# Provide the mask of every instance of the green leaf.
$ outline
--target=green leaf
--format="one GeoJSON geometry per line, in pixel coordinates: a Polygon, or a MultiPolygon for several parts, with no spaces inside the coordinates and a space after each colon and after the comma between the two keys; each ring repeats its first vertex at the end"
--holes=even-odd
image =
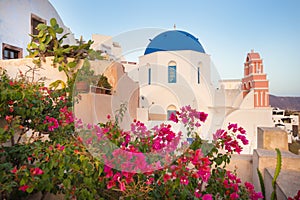
{"type": "Polygon", "coordinates": [[[41,51],[45,51],[46,49],[46,48],[45,44],[41,43],[39,47],[39,48],[41,51]]]}
{"type": "Polygon", "coordinates": [[[45,44],[49,44],[51,40],[51,37],[48,35],[47,34],[45,41],[44,42],[45,44]]]}
{"type": "Polygon", "coordinates": [[[263,178],[262,174],[258,168],[257,167],[257,172],[259,179],[260,184],[262,193],[264,197],[265,200],[265,187],[263,178]]]}
{"type": "Polygon", "coordinates": [[[86,185],[91,186],[92,186],[92,178],[88,177],[84,177],[83,181],[86,185]]]}
{"type": "Polygon", "coordinates": [[[57,23],[57,22],[55,18],[51,18],[50,21],[51,26],[53,27],[58,24],[57,23]]]}
{"type": "Polygon", "coordinates": [[[25,185],[27,181],[27,177],[23,177],[20,182],[21,187],[22,186],[25,185]]]}
{"type": "Polygon", "coordinates": [[[30,187],[26,189],[27,194],[28,193],[32,193],[32,192],[34,189],[34,187],[30,187]]]}
{"type": "Polygon", "coordinates": [[[73,68],[77,66],[77,63],[73,61],[74,62],[69,62],[68,65],[69,68],[73,68]]]}
{"type": "Polygon", "coordinates": [[[44,31],[40,30],[42,31],[39,31],[38,37],[41,38],[44,36],[44,31]]]}
{"type": "Polygon", "coordinates": [[[46,30],[47,29],[47,25],[46,25],[42,23],[41,23],[37,25],[37,29],[40,30],[46,30]]]}
{"type": "Polygon", "coordinates": [[[64,187],[68,189],[71,188],[71,183],[70,179],[64,179],[63,183],[64,187]]]}
{"type": "Polygon", "coordinates": [[[224,160],[220,157],[217,157],[215,160],[215,161],[217,165],[221,165],[223,161],[224,160]]]}
{"type": "Polygon", "coordinates": [[[63,32],[63,28],[59,27],[61,28],[57,28],[56,31],[58,34],[64,33],[63,32]]]}

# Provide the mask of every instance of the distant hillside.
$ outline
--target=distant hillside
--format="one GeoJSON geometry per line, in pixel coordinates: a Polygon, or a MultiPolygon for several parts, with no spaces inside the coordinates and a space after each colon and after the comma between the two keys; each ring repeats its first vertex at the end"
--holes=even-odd
{"type": "Polygon", "coordinates": [[[282,97],[278,96],[270,95],[270,105],[273,107],[277,107],[281,109],[290,110],[300,111],[300,97],[282,97]]]}

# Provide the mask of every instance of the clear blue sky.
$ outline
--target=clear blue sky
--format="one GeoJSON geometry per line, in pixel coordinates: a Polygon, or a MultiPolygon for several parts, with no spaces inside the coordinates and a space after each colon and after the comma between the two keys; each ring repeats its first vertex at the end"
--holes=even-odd
{"type": "Polygon", "coordinates": [[[224,0],[196,0],[192,1],[168,0],[153,0],[149,1],[133,0],[110,0],[106,1],[94,0],[49,0],[56,9],[64,22],[78,38],[82,35],[85,40],[91,39],[93,33],[115,36],[135,29],[152,28],[173,29],[173,25],[176,24],[177,29],[184,30],[192,34],[199,39],[205,50],[211,57],[222,79],[235,79],[243,77],[243,65],[247,53],[252,49],[260,53],[264,61],[265,71],[270,81],[270,94],[286,96],[300,96],[300,51],[300,1],[296,0],[254,0],[250,1],[224,0]]]}

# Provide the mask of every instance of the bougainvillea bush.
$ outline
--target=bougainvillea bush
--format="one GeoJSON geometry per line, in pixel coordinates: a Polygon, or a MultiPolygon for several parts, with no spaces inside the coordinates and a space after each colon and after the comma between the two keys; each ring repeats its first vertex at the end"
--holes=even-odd
{"type": "Polygon", "coordinates": [[[42,199],[47,193],[58,194],[64,194],[66,199],[221,199],[258,199],[262,197],[261,193],[256,193],[251,183],[241,183],[235,172],[228,171],[224,168],[229,164],[232,153],[240,153],[242,149],[241,144],[247,145],[246,133],[244,129],[235,124],[229,124],[227,130],[219,130],[213,135],[214,140],[209,142],[202,140],[197,132],[206,119],[208,114],[194,110],[189,106],[182,107],[176,114],[172,114],[170,120],[174,123],[182,124],[185,130],[174,132],[171,124],[164,124],[148,129],[142,122],[134,120],[131,125],[131,130],[126,131],[121,129],[116,120],[109,117],[107,122],[95,125],[83,124],[80,119],[75,120],[72,111],[72,102],[65,90],[51,90],[39,82],[35,83],[31,82],[21,73],[17,79],[11,79],[3,69],[1,75],[1,106],[0,111],[1,119],[0,138],[1,142],[0,153],[0,191],[2,199],[18,199],[38,192],[42,192],[42,199]],[[190,146],[186,141],[186,136],[195,138],[190,146]]]}
{"type": "Polygon", "coordinates": [[[77,92],[73,92],[73,87],[77,74],[75,68],[79,59],[88,58],[93,51],[89,48],[92,42],[85,44],[80,42],[79,46],[66,46],[61,44],[66,35],[58,39],[57,34],[62,32],[55,19],[51,19],[49,26],[43,24],[38,26],[40,34],[33,36],[29,48],[30,55],[39,67],[45,55],[54,55],[53,66],[59,65],[58,70],[65,72],[68,79],[63,85],[61,81],[55,82],[64,86],[60,89],[46,88],[42,82],[33,82],[24,72],[20,72],[18,77],[14,78],[9,77],[6,71],[0,68],[0,199],[29,199],[38,192],[43,200],[50,194],[62,194],[67,199],[257,199],[262,198],[261,193],[255,192],[252,183],[241,183],[235,172],[226,170],[226,165],[230,162],[231,154],[242,152],[242,146],[248,143],[245,130],[236,124],[229,124],[226,130],[219,130],[213,134],[213,141],[209,142],[202,139],[199,133],[201,126],[206,120],[207,114],[197,111],[189,106],[184,106],[177,112],[171,115],[169,123],[164,123],[149,129],[142,122],[134,120],[131,125],[131,130],[122,130],[117,123],[122,119],[123,108],[113,120],[109,115],[106,123],[92,124],[83,124],[80,119],[75,119],[72,109],[74,102],[77,92]],[[181,131],[175,131],[174,124],[181,125],[181,131]],[[192,144],[186,142],[186,137],[193,138],[192,144]],[[71,62],[64,58],[71,57],[76,59],[71,62]]]}
{"type": "Polygon", "coordinates": [[[84,199],[117,199],[121,197],[137,199],[192,199],[197,198],[208,199],[212,198],[223,199],[249,198],[256,199],[261,196],[253,190],[253,186],[249,183],[242,185],[234,172],[227,171],[223,168],[230,160],[230,155],[234,152],[240,153],[241,149],[240,142],[246,145],[245,131],[235,124],[230,124],[227,131],[219,130],[214,135],[214,143],[206,143],[195,133],[208,116],[204,113],[196,111],[189,106],[183,107],[180,111],[170,117],[173,122],[183,124],[187,131],[185,133],[172,131],[172,126],[168,124],[162,124],[149,130],[143,123],[135,120],[131,125],[131,131],[123,131],[114,120],[108,119],[108,123],[95,125],[83,125],[78,119],[74,130],[74,120],[70,100],[64,90],[51,90],[40,83],[32,83],[21,73],[17,80],[10,79],[3,69],[1,75],[1,147],[0,151],[1,161],[0,165],[1,171],[1,198],[8,198],[13,199],[25,197],[32,193],[40,192],[44,195],[48,193],[59,194],[65,194],[65,198],[84,199]],[[195,137],[193,143],[189,146],[182,138],[184,134],[195,137]],[[224,153],[218,153],[222,149],[224,153]]]}
{"type": "MultiPolygon", "coordinates": [[[[230,158],[233,153],[240,153],[242,149],[241,144],[245,145],[248,144],[245,130],[236,124],[229,124],[227,130],[219,130],[213,135],[214,141],[210,143],[201,139],[197,133],[198,128],[206,121],[207,114],[197,111],[189,106],[184,106],[176,114],[172,114],[170,119],[175,123],[182,123],[186,131],[173,132],[171,124],[163,124],[156,126],[149,130],[142,122],[134,120],[129,131],[123,131],[111,120],[104,124],[96,125],[89,125],[85,126],[81,123],[76,124],[81,138],[86,146],[93,155],[101,160],[104,164],[103,174],[100,179],[106,186],[105,190],[114,198],[125,197],[129,199],[257,199],[262,198],[262,194],[255,192],[252,184],[247,182],[241,183],[235,172],[228,171],[224,168],[230,162],[230,158]],[[194,141],[190,145],[182,139],[185,134],[189,137],[194,137],[194,141]]],[[[105,196],[106,199],[111,196],[105,196]]]]}

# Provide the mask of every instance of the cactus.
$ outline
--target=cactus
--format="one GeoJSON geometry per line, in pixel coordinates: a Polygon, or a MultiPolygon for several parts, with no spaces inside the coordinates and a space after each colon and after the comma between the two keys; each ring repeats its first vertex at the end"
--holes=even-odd
{"type": "Polygon", "coordinates": [[[273,191],[271,195],[271,200],[275,200],[277,199],[276,192],[276,181],[280,173],[281,169],[282,162],[281,153],[279,149],[277,148],[275,149],[277,153],[277,162],[275,171],[274,176],[272,182],[273,191]]]}
{"type": "Polygon", "coordinates": [[[265,195],[266,197],[265,192],[265,187],[263,177],[261,172],[257,167],[257,173],[258,175],[261,188],[261,191],[264,197],[263,199],[265,199],[265,195]]]}
{"type": "MultiPolygon", "coordinates": [[[[280,150],[277,147],[276,149],[277,157],[276,168],[274,174],[274,176],[272,182],[273,191],[271,195],[271,200],[277,200],[276,191],[276,181],[280,173],[282,164],[282,158],[280,150]]],[[[257,167],[257,172],[259,179],[260,184],[262,193],[264,197],[265,200],[266,198],[265,191],[265,187],[263,177],[261,172],[257,167]]]]}

